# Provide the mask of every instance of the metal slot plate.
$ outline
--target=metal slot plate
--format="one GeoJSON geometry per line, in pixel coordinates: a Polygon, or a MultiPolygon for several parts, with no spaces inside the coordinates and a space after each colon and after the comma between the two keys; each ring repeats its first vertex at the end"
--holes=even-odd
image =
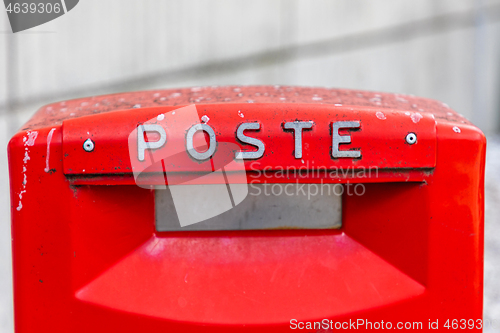
{"type": "Polygon", "coordinates": [[[156,230],[160,232],[167,231],[212,230],[251,230],[274,229],[332,229],[341,227],[342,203],[341,197],[342,185],[338,184],[300,184],[291,183],[287,184],[233,184],[177,185],[155,190],[155,210],[156,230]]]}

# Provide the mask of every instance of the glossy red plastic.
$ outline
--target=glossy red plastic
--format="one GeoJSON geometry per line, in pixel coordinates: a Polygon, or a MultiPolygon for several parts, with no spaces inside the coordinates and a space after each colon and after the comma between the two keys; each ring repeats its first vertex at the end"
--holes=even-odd
{"type": "MultiPolygon", "coordinates": [[[[332,325],[361,319],[366,322],[421,323],[424,330],[437,319],[442,331],[447,320],[482,319],[484,183],[485,137],[478,129],[440,102],[402,95],[333,89],[288,87],[223,87],[152,91],[94,97],[51,104],[42,108],[8,144],[11,189],[15,322],[16,332],[143,332],[149,330],[173,332],[287,332],[297,323],[332,321],[332,325]],[[207,114],[219,140],[237,144],[244,149],[252,148],[237,141],[234,133],[241,122],[258,121],[264,126],[254,135],[266,144],[266,154],[259,160],[261,169],[276,170],[279,165],[305,166],[312,171],[320,164],[355,169],[372,166],[379,167],[377,177],[362,178],[347,174],[331,177],[312,172],[306,177],[284,179],[277,177],[266,178],[266,182],[335,183],[363,183],[366,190],[362,195],[343,194],[342,228],[337,230],[281,230],[156,232],[155,223],[154,191],[136,186],[132,173],[127,138],[137,125],[178,108],[195,103],[200,117],[207,114]],[[331,154],[331,123],[339,120],[360,121],[362,127],[349,133],[353,141],[342,149],[361,149],[360,159],[334,159],[331,154]],[[282,129],[282,123],[296,120],[315,121],[312,130],[303,132],[304,152],[302,159],[294,158],[293,134],[282,129]],[[85,152],[82,145],[88,137],[96,143],[93,152],[85,152]],[[407,133],[417,133],[418,143],[409,146],[405,141],[407,133]]],[[[179,173],[197,171],[193,164],[188,164],[179,173]]],[[[151,178],[162,171],[151,169],[151,178]]]]}

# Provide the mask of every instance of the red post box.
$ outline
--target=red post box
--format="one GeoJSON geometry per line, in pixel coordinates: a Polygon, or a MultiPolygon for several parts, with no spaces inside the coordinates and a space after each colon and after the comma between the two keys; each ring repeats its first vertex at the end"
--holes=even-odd
{"type": "Polygon", "coordinates": [[[342,329],[482,329],[483,239],[485,138],[481,131],[441,102],[411,96],[336,89],[258,86],[254,87],[217,87],[151,91],[101,96],[55,103],[41,108],[8,144],[11,188],[15,332],[144,332],[150,330],[172,332],[271,332],[307,329],[315,331],[342,329]]]}

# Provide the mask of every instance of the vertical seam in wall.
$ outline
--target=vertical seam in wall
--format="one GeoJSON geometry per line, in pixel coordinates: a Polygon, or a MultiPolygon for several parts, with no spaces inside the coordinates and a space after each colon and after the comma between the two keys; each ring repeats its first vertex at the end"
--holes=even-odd
{"type": "Polygon", "coordinates": [[[10,137],[15,133],[16,127],[15,101],[17,97],[17,74],[17,49],[16,36],[12,33],[6,33],[6,53],[5,55],[6,59],[5,63],[6,69],[5,74],[6,72],[6,107],[4,111],[5,113],[7,128],[7,136],[10,137]]]}
{"type": "Polygon", "coordinates": [[[487,127],[486,120],[488,117],[486,101],[486,71],[485,73],[486,51],[486,19],[483,4],[483,0],[475,0],[474,17],[474,39],[473,62],[473,100],[472,121],[481,128],[487,127]]]}
{"type": "MultiPolygon", "coordinates": [[[[297,23],[296,18],[298,17],[297,12],[297,1],[293,0],[281,0],[279,3],[280,8],[279,10],[280,20],[278,36],[279,40],[279,48],[289,48],[293,45],[297,45],[298,41],[297,27],[297,23]]],[[[298,51],[294,48],[291,48],[287,55],[290,57],[295,57],[298,51]]],[[[292,81],[296,74],[289,68],[287,72],[292,75],[292,78],[288,77],[285,80],[289,82],[292,81]]]]}

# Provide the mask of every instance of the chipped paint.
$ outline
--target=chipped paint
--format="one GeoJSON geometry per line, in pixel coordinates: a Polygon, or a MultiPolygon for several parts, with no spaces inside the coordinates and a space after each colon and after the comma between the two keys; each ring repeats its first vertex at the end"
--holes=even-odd
{"type": "Polygon", "coordinates": [[[382,105],[382,103],[381,96],[379,95],[374,95],[376,96],[372,98],[369,100],[372,104],[373,103],[378,106],[382,105]]]}
{"type": "Polygon", "coordinates": [[[38,132],[36,131],[28,131],[27,134],[28,135],[27,140],[25,144],[25,145],[29,146],[33,146],[38,135],[38,132]]]}
{"type": "Polygon", "coordinates": [[[201,117],[202,122],[207,123],[209,123],[207,122],[211,119],[206,115],[205,115],[201,117]]]}
{"type": "Polygon", "coordinates": [[[27,131],[25,136],[23,137],[23,141],[25,148],[25,152],[23,160],[23,166],[22,173],[23,175],[22,188],[18,195],[19,195],[19,200],[18,205],[15,209],[20,212],[23,207],[22,202],[22,196],[25,192],[26,194],[27,176],[27,164],[30,159],[29,152],[29,147],[33,146],[38,135],[38,131],[27,131]]]}
{"type": "Polygon", "coordinates": [[[157,116],[157,120],[160,121],[164,120],[165,117],[164,114],[160,114],[157,116]]]}
{"type": "Polygon", "coordinates": [[[411,119],[414,123],[418,123],[423,117],[420,113],[416,112],[417,113],[413,113],[410,117],[411,119]]]}
{"type": "Polygon", "coordinates": [[[241,111],[240,109],[238,112],[238,116],[241,116],[239,117],[244,118],[244,115],[241,111]]]}
{"type": "Polygon", "coordinates": [[[452,128],[454,132],[459,133],[461,133],[461,129],[459,127],[455,126],[452,128]]]}
{"type": "Polygon", "coordinates": [[[386,118],[385,114],[382,112],[378,111],[377,113],[376,111],[376,117],[381,120],[385,120],[386,118]]]}
{"type": "Polygon", "coordinates": [[[50,145],[54,131],[56,130],[56,128],[52,128],[49,133],[47,137],[47,145],[46,162],[46,166],[44,170],[47,173],[49,173],[50,169],[49,165],[50,149],[50,145]]]}
{"type": "Polygon", "coordinates": [[[26,164],[29,159],[30,161],[30,158],[28,152],[29,151],[25,151],[25,155],[23,159],[24,164],[26,164]]]}

